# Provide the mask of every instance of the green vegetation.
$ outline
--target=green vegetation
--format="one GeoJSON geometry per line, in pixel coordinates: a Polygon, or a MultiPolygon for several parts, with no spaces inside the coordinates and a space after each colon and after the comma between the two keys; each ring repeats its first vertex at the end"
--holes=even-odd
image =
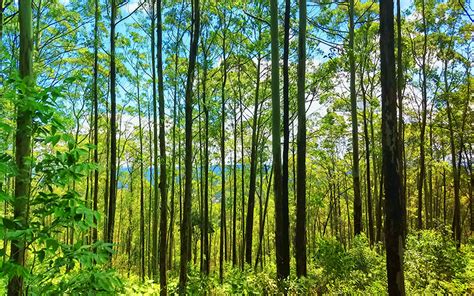
{"type": "Polygon", "coordinates": [[[468,0],[367,1],[243,0],[238,1],[176,0],[0,0],[0,294],[12,295],[273,295],[277,294],[304,295],[338,294],[351,295],[469,295],[474,293],[473,134],[473,23],[468,0]]]}

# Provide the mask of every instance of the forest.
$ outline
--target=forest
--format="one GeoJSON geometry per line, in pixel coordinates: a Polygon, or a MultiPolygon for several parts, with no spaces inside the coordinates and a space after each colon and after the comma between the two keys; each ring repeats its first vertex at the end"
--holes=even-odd
{"type": "Polygon", "coordinates": [[[474,293],[474,224],[473,209],[474,77],[474,7],[471,0],[25,0],[0,0],[0,293],[8,295],[264,295],[469,295],[474,293]]]}

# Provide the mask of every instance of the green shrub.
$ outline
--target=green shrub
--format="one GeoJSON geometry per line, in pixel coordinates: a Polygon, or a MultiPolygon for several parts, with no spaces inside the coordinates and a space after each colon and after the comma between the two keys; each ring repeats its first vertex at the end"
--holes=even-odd
{"type": "Polygon", "coordinates": [[[457,251],[454,241],[452,240],[450,231],[446,229],[440,230],[424,230],[408,235],[406,244],[407,248],[405,254],[405,278],[407,289],[413,293],[423,293],[462,294],[470,291],[473,280],[472,273],[466,272],[470,269],[472,272],[472,244],[464,245],[461,251],[457,251]],[[467,269],[469,261],[471,262],[471,267],[467,269]]]}
{"type": "Polygon", "coordinates": [[[314,264],[322,269],[321,273],[320,292],[339,293],[347,293],[351,294],[358,293],[373,293],[378,294],[385,293],[386,285],[385,262],[384,257],[378,254],[375,250],[370,248],[367,238],[363,235],[359,235],[354,239],[352,248],[347,251],[344,248],[338,241],[332,238],[326,239],[321,239],[318,243],[314,264]]]}

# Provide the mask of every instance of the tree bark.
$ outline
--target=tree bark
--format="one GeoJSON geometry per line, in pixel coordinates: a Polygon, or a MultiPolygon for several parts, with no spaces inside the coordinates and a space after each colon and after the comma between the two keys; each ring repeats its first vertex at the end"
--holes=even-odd
{"type": "Polygon", "coordinates": [[[299,25],[298,48],[298,74],[297,89],[298,101],[298,122],[297,145],[297,190],[296,219],[295,245],[296,255],[296,269],[298,277],[306,276],[307,272],[306,261],[306,117],[305,94],[306,49],[306,0],[300,0],[299,5],[299,25]]]}
{"type": "Polygon", "coordinates": [[[207,79],[207,71],[208,64],[207,55],[207,51],[203,50],[204,59],[203,72],[203,79],[202,83],[203,93],[202,97],[203,101],[203,105],[205,120],[205,131],[204,164],[204,218],[203,229],[204,227],[203,236],[203,251],[204,255],[203,266],[203,272],[207,277],[210,272],[210,260],[209,237],[209,109],[207,103],[206,87],[207,79]]]}
{"type": "Polygon", "coordinates": [[[365,147],[366,172],[367,192],[367,202],[368,224],[368,228],[370,245],[373,245],[375,238],[374,232],[372,196],[371,178],[370,159],[370,146],[368,129],[367,114],[367,98],[366,96],[363,78],[363,71],[362,69],[361,78],[361,82],[363,106],[363,116],[365,147]]]}
{"type": "Polygon", "coordinates": [[[117,192],[117,135],[116,112],[116,77],[115,42],[115,32],[117,8],[116,0],[111,0],[111,9],[110,32],[110,90],[111,104],[110,127],[110,173],[109,194],[107,228],[107,243],[113,243],[114,229],[117,192]]]}
{"type": "Polygon", "coordinates": [[[426,118],[427,116],[427,88],[426,65],[427,43],[427,28],[425,12],[425,2],[426,1],[422,0],[422,10],[423,32],[424,37],[423,42],[422,65],[421,64],[422,72],[422,108],[421,113],[422,119],[420,129],[420,152],[419,169],[420,169],[418,181],[418,192],[417,225],[418,230],[423,228],[422,212],[423,202],[423,186],[425,178],[426,171],[425,166],[425,147],[424,149],[425,141],[426,118]]]}
{"type": "Polygon", "coordinates": [[[401,197],[401,188],[402,190],[399,156],[398,150],[397,123],[397,103],[395,79],[394,28],[393,5],[393,0],[380,0],[380,44],[381,66],[382,106],[382,145],[384,184],[385,208],[386,214],[385,229],[386,254],[388,289],[389,295],[405,295],[403,267],[403,229],[401,197]]]}
{"type": "Polygon", "coordinates": [[[190,41],[189,61],[185,94],[185,180],[185,187],[183,207],[184,212],[181,227],[180,273],[179,280],[179,286],[180,294],[184,294],[187,281],[187,273],[189,258],[189,250],[191,238],[190,236],[191,216],[192,180],[192,93],[192,89],[194,77],[194,72],[198,47],[198,43],[200,27],[200,13],[199,0],[193,0],[192,11],[192,31],[190,41]]]}
{"type": "Polygon", "coordinates": [[[153,207],[152,214],[153,212],[152,227],[152,253],[151,257],[152,275],[153,279],[157,281],[158,273],[159,258],[158,241],[159,240],[158,233],[158,218],[159,190],[158,167],[158,133],[157,98],[156,68],[156,50],[155,37],[156,21],[156,17],[159,13],[156,8],[156,0],[151,0],[151,29],[150,27],[151,40],[152,78],[152,101],[153,123],[153,164],[152,168],[153,174],[153,179],[151,180],[153,184],[153,207]]]}
{"type": "MultiPolygon", "coordinates": [[[[140,80],[139,74],[137,70],[136,83],[137,81],[137,105],[138,109],[139,131],[139,135],[140,171],[140,278],[142,282],[144,282],[145,276],[145,228],[144,213],[145,209],[144,192],[144,172],[143,149],[143,141],[142,118],[141,112],[140,91],[140,80]]],[[[137,61],[137,69],[139,68],[137,61]]]]}
{"type": "MultiPolygon", "coordinates": [[[[23,227],[27,227],[27,209],[29,201],[30,191],[30,175],[31,165],[29,159],[31,152],[32,124],[32,111],[30,110],[31,104],[27,102],[28,94],[19,92],[19,99],[24,102],[17,105],[17,126],[15,138],[15,162],[18,170],[15,179],[15,188],[13,204],[13,219],[19,222],[23,227]]],[[[32,5],[31,0],[19,0],[19,7],[20,45],[19,68],[20,75],[27,87],[26,92],[32,91],[29,88],[33,87],[34,83],[33,63],[32,56],[33,51],[32,28],[32,5]]],[[[26,249],[24,239],[13,239],[11,242],[11,259],[14,263],[23,267],[25,263],[26,249]]],[[[20,275],[15,275],[9,280],[8,287],[8,295],[23,295],[23,277],[20,275]]]]}
{"type": "MultiPolygon", "coordinates": [[[[403,145],[404,137],[403,103],[404,76],[403,74],[402,51],[403,53],[402,40],[401,10],[401,5],[400,0],[397,0],[397,14],[396,18],[397,26],[397,88],[398,110],[398,133],[399,148],[400,171],[402,175],[402,179],[406,181],[406,175],[404,170],[405,166],[404,160],[405,150],[405,145],[403,145]]],[[[403,188],[401,193],[401,197],[403,214],[402,218],[403,224],[403,236],[405,240],[407,232],[407,213],[406,190],[406,182],[403,182],[403,188]]]]}
{"type": "Polygon", "coordinates": [[[354,235],[360,234],[362,230],[362,202],[360,190],[359,167],[359,158],[358,135],[357,105],[356,89],[355,82],[355,74],[356,68],[355,68],[354,45],[354,0],[350,0],[349,7],[349,52],[350,74],[350,86],[351,108],[352,132],[352,172],[354,196],[354,235]]]}
{"type": "MultiPolygon", "coordinates": [[[[280,135],[280,123],[279,70],[279,52],[278,29],[278,0],[270,0],[271,27],[271,79],[272,101],[272,145],[274,180],[282,180],[281,152],[280,135]]],[[[274,182],[275,214],[275,234],[276,254],[277,276],[279,280],[283,280],[289,276],[289,247],[288,224],[285,224],[285,218],[288,214],[288,207],[284,208],[283,195],[283,190],[281,182],[274,182]]]]}
{"type": "Polygon", "coordinates": [[[252,263],[252,249],[253,231],[254,209],[255,203],[256,181],[257,152],[257,126],[258,120],[259,100],[260,80],[261,60],[261,56],[257,54],[257,70],[256,85],[254,98],[254,104],[252,128],[251,153],[250,160],[250,169],[249,192],[249,196],[247,206],[247,220],[245,224],[246,228],[245,235],[245,248],[246,254],[245,261],[248,265],[252,263]]]}
{"type": "MultiPolygon", "coordinates": [[[[95,8],[94,29],[94,55],[93,78],[93,100],[94,122],[94,144],[95,148],[93,154],[93,160],[95,164],[99,165],[98,150],[98,60],[99,32],[99,27],[98,29],[100,13],[99,8],[99,0],[95,0],[94,3],[95,8]]],[[[99,174],[98,167],[94,172],[93,201],[93,209],[96,213],[98,209],[99,174]]],[[[92,230],[92,243],[97,242],[98,236],[98,229],[97,220],[94,215],[94,222],[95,226],[92,230]]]]}
{"type": "Polygon", "coordinates": [[[220,214],[220,234],[219,257],[219,275],[220,283],[223,284],[223,272],[224,274],[223,266],[224,256],[227,262],[227,244],[226,221],[226,197],[225,176],[226,172],[225,153],[225,124],[226,114],[225,101],[226,103],[225,94],[225,88],[227,80],[226,33],[226,14],[224,10],[223,15],[223,20],[220,20],[221,25],[224,27],[222,31],[222,43],[223,65],[223,80],[221,86],[221,115],[220,122],[221,126],[220,143],[221,169],[221,198],[220,205],[221,209],[220,214]]]}
{"type": "Polygon", "coordinates": [[[291,5],[290,0],[285,0],[284,27],[283,50],[283,65],[282,69],[283,79],[283,143],[281,187],[282,189],[280,204],[281,210],[281,222],[282,240],[281,257],[283,265],[289,265],[290,256],[289,251],[289,196],[288,182],[289,176],[289,139],[290,135],[289,110],[289,65],[288,67],[289,57],[290,21],[291,5]]]}
{"type": "Polygon", "coordinates": [[[159,113],[159,132],[160,166],[160,182],[159,186],[161,198],[160,217],[160,236],[159,241],[160,251],[159,255],[160,287],[160,295],[167,295],[167,289],[166,261],[167,253],[166,251],[167,247],[167,185],[166,162],[165,122],[164,84],[163,79],[163,64],[162,45],[163,41],[162,32],[162,0],[157,0],[157,45],[158,79],[159,113]]]}

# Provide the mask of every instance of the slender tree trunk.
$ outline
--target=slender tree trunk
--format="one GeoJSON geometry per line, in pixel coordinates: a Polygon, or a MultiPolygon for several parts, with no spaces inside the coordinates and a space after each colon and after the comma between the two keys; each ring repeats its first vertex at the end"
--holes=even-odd
{"type": "MultiPolygon", "coordinates": [[[[457,248],[459,251],[461,244],[461,235],[462,237],[461,229],[460,188],[461,170],[462,152],[464,144],[464,134],[466,118],[469,103],[470,93],[470,81],[469,68],[466,69],[467,85],[467,94],[466,101],[461,118],[461,129],[458,137],[459,139],[459,152],[456,157],[456,148],[454,128],[455,121],[454,116],[450,102],[450,98],[448,94],[450,94],[450,90],[448,82],[448,60],[444,60],[444,73],[443,73],[445,88],[445,94],[448,95],[446,99],[448,119],[448,123],[450,138],[451,159],[453,175],[454,199],[454,206],[452,230],[453,234],[453,239],[455,239],[457,248]]],[[[446,212],[446,205],[445,210],[446,212]]]]}
{"type": "Polygon", "coordinates": [[[244,148],[245,144],[244,143],[244,130],[243,119],[244,115],[243,108],[243,99],[242,90],[240,86],[240,72],[239,74],[239,94],[240,116],[240,124],[241,132],[240,130],[241,150],[241,226],[242,236],[240,256],[241,262],[241,270],[245,269],[244,268],[244,264],[245,242],[245,173],[244,148]]]}
{"type": "Polygon", "coordinates": [[[263,213],[262,222],[260,223],[259,236],[259,242],[257,250],[257,255],[255,263],[255,269],[257,268],[259,260],[261,262],[263,261],[260,259],[262,256],[262,247],[263,243],[264,231],[267,213],[268,204],[271,185],[272,179],[273,170],[270,170],[270,175],[267,181],[267,189],[264,208],[263,213]]]}
{"type": "Polygon", "coordinates": [[[148,194],[149,198],[148,203],[148,253],[147,251],[148,257],[147,261],[148,263],[148,276],[151,280],[152,276],[153,265],[152,242],[152,233],[151,235],[152,227],[152,219],[153,197],[153,188],[152,184],[154,176],[153,167],[153,151],[152,146],[153,138],[152,133],[151,106],[151,102],[148,102],[147,108],[148,126],[148,136],[149,142],[148,140],[149,160],[148,158],[149,165],[148,170],[150,174],[149,186],[149,190],[148,194]]]}
{"type": "Polygon", "coordinates": [[[225,155],[225,122],[226,118],[225,97],[225,89],[227,78],[226,34],[226,15],[224,10],[223,17],[223,22],[222,19],[220,23],[224,25],[222,40],[223,68],[223,79],[221,87],[221,116],[220,120],[221,126],[220,145],[221,167],[221,199],[220,203],[221,209],[220,216],[220,231],[219,266],[219,275],[220,283],[223,284],[223,272],[224,274],[223,266],[224,256],[227,260],[227,246],[226,223],[226,197],[225,176],[226,172],[225,155]]]}
{"type": "MultiPolygon", "coordinates": [[[[233,156],[233,207],[232,220],[232,265],[234,268],[237,264],[237,258],[236,225],[237,203],[237,145],[237,102],[238,101],[234,100],[234,136],[233,141],[234,139],[233,156]]],[[[240,69],[238,74],[240,78],[240,69]]],[[[238,87],[240,87],[240,83],[239,85],[238,87]]]]}
{"type": "MultiPolygon", "coordinates": [[[[200,224],[200,235],[199,239],[200,243],[200,272],[203,273],[204,267],[204,245],[203,247],[204,242],[203,238],[204,234],[204,229],[203,225],[204,217],[204,192],[203,159],[203,141],[202,120],[200,116],[204,114],[201,112],[202,102],[200,98],[198,98],[198,110],[199,118],[198,122],[199,136],[199,170],[197,171],[199,179],[199,188],[200,200],[199,204],[200,224]]],[[[198,86],[203,85],[200,80],[198,86]]],[[[199,80],[199,68],[197,74],[199,80]]],[[[197,91],[199,92],[199,86],[197,91]]]]}
{"type": "Polygon", "coordinates": [[[357,105],[356,89],[355,80],[356,79],[355,74],[356,68],[355,64],[354,49],[354,0],[350,0],[349,7],[349,51],[350,73],[350,86],[351,108],[352,130],[352,171],[354,195],[354,235],[360,234],[362,230],[362,202],[360,190],[359,167],[359,158],[358,135],[357,105]]]}
{"type": "MultiPolygon", "coordinates": [[[[15,178],[15,188],[13,204],[13,219],[25,227],[27,222],[27,209],[29,201],[30,191],[30,174],[31,166],[28,159],[31,153],[32,123],[32,112],[30,104],[18,104],[17,109],[17,126],[15,140],[15,161],[17,169],[17,174],[15,178]]],[[[31,0],[20,0],[19,5],[20,45],[19,68],[20,76],[27,86],[26,93],[19,93],[19,100],[26,100],[31,87],[33,87],[34,83],[33,63],[32,56],[33,51],[32,44],[32,5],[31,0]]],[[[24,239],[13,239],[11,242],[11,259],[14,263],[23,267],[25,263],[26,249],[24,239]]],[[[23,295],[23,277],[20,275],[15,275],[9,280],[8,287],[8,295],[23,295]]]]}
{"type": "MultiPolygon", "coordinates": [[[[279,61],[278,20],[278,0],[270,0],[271,27],[271,78],[272,100],[272,145],[274,180],[282,180],[280,133],[280,118],[279,61]]],[[[288,214],[288,207],[284,208],[283,195],[283,190],[281,182],[274,182],[275,212],[275,234],[276,254],[277,276],[279,280],[286,279],[289,275],[289,240],[287,220],[284,219],[288,214]]]]}
{"type": "MultiPolygon", "coordinates": [[[[289,57],[290,21],[291,5],[290,0],[285,0],[284,28],[283,49],[283,65],[282,69],[283,79],[283,144],[282,167],[282,173],[281,186],[282,190],[280,203],[281,210],[282,238],[282,254],[283,265],[289,265],[290,256],[289,249],[289,196],[288,182],[289,176],[289,167],[288,163],[289,159],[289,139],[290,135],[289,110],[289,65],[288,67],[289,57]]],[[[288,274],[289,276],[289,267],[288,269],[288,274]]]]}
{"type": "Polygon", "coordinates": [[[451,158],[452,167],[453,175],[454,199],[454,208],[452,229],[453,231],[453,237],[456,241],[456,245],[459,250],[461,237],[460,218],[460,211],[459,192],[460,182],[458,176],[458,169],[456,159],[455,141],[453,117],[449,100],[447,100],[448,117],[450,138],[451,158]]]}
{"type": "Polygon", "coordinates": [[[372,246],[375,240],[373,217],[372,193],[370,167],[370,146],[368,129],[367,114],[367,99],[364,86],[363,75],[363,71],[362,73],[361,82],[363,98],[363,115],[364,131],[365,147],[366,169],[367,194],[367,203],[368,223],[369,241],[372,246]]]}
{"type": "Polygon", "coordinates": [[[206,50],[203,50],[204,58],[203,82],[202,83],[203,93],[202,97],[203,101],[203,105],[205,120],[205,136],[204,159],[204,222],[203,226],[204,230],[203,235],[204,260],[203,265],[203,273],[208,277],[210,270],[210,260],[209,237],[209,171],[209,111],[206,99],[207,97],[206,93],[207,79],[207,69],[208,65],[207,54],[206,50]]]}
{"type": "Polygon", "coordinates": [[[296,269],[298,277],[306,276],[307,272],[306,261],[306,117],[305,94],[306,48],[306,0],[300,0],[299,5],[299,27],[298,50],[298,79],[297,83],[298,89],[298,123],[297,146],[297,188],[296,221],[295,243],[296,255],[296,269]]]}
{"type": "Polygon", "coordinates": [[[397,103],[395,79],[394,31],[393,0],[380,0],[380,29],[381,78],[382,94],[382,144],[385,204],[386,209],[385,232],[387,271],[388,289],[389,295],[405,295],[403,267],[403,225],[402,218],[403,212],[401,202],[401,190],[402,188],[398,148],[396,103],[397,103]]]}
{"type": "Polygon", "coordinates": [[[155,22],[158,14],[162,14],[157,9],[156,0],[151,0],[151,26],[150,30],[151,36],[151,47],[152,69],[152,95],[153,127],[153,177],[153,204],[152,235],[152,252],[151,256],[152,274],[154,280],[157,280],[158,274],[159,258],[158,239],[159,241],[158,232],[158,219],[159,190],[158,167],[158,137],[157,94],[156,71],[156,50],[157,48],[155,42],[155,30],[157,27],[155,22]]]}
{"type": "Polygon", "coordinates": [[[245,244],[246,256],[245,261],[248,265],[252,263],[252,249],[253,231],[254,209],[255,203],[256,181],[257,153],[257,125],[258,121],[259,101],[260,78],[261,62],[261,57],[258,53],[257,58],[257,70],[256,85],[254,98],[254,104],[252,128],[251,153],[250,160],[250,169],[249,192],[249,196],[247,206],[247,216],[245,236],[245,244]]]}
{"type": "MultiPolygon", "coordinates": [[[[137,102],[138,110],[139,128],[140,162],[140,277],[142,282],[144,282],[145,276],[145,228],[144,213],[145,209],[144,192],[144,170],[143,147],[143,136],[142,123],[140,95],[140,79],[139,74],[137,69],[137,102]]],[[[138,64],[137,67],[138,70],[138,64]]]]}
{"type": "Polygon", "coordinates": [[[428,166],[427,179],[426,177],[424,183],[425,189],[425,205],[426,227],[427,229],[432,228],[432,197],[433,199],[432,191],[433,193],[432,186],[432,173],[433,151],[433,103],[430,109],[429,122],[428,141],[429,141],[428,145],[428,149],[430,158],[428,166]]]}
{"type": "MultiPolygon", "coordinates": [[[[95,164],[99,165],[98,150],[98,63],[99,29],[99,19],[100,15],[99,6],[99,0],[95,0],[94,3],[95,7],[94,30],[94,57],[93,80],[93,99],[94,121],[94,144],[95,148],[93,154],[93,160],[95,164]]],[[[99,180],[99,171],[97,168],[94,172],[93,199],[93,210],[96,211],[98,210],[98,202],[99,180]]],[[[92,243],[97,242],[98,236],[98,231],[97,220],[94,215],[94,222],[95,226],[92,230],[92,243]]]]}
{"type": "Polygon", "coordinates": [[[192,11],[192,32],[190,42],[189,63],[188,67],[185,97],[185,175],[184,213],[181,228],[181,248],[179,288],[182,295],[183,293],[184,295],[187,281],[187,270],[189,259],[188,255],[190,242],[191,240],[190,234],[191,219],[190,221],[191,211],[192,185],[192,119],[192,89],[194,77],[194,72],[198,47],[198,43],[200,27],[200,13],[199,0],[193,0],[192,11]]]}
{"type": "Polygon", "coordinates": [[[110,175],[109,192],[108,213],[107,242],[113,243],[116,204],[117,192],[117,135],[116,112],[116,72],[115,49],[115,25],[117,9],[116,0],[111,0],[110,40],[110,86],[111,106],[110,129],[111,134],[110,149],[110,175]]]}
{"type": "Polygon", "coordinates": [[[418,181],[418,189],[417,228],[422,230],[423,226],[422,214],[423,200],[423,186],[425,178],[425,170],[426,172],[425,163],[425,131],[426,127],[427,107],[427,86],[426,65],[427,43],[427,28],[425,12],[425,0],[422,0],[422,10],[423,32],[424,39],[423,44],[422,63],[421,67],[422,73],[422,108],[421,112],[422,120],[420,128],[420,152],[419,169],[420,169],[418,181]]]}
{"type": "MultiPolygon", "coordinates": [[[[443,168],[443,222],[445,226],[447,222],[447,210],[446,203],[447,191],[446,174],[446,170],[447,169],[443,168]]],[[[444,157],[443,158],[444,160],[444,157]]]]}
{"type": "MultiPolygon", "coordinates": [[[[396,18],[397,24],[397,89],[398,111],[398,132],[399,150],[400,170],[402,175],[402,179],[405,180],[406,176],[404,171],[405,165],[403,159],[405,152],[405,145],[403,145],[404,137],[403,103],[404,76],[403,74],[402,51],[403,53],[402,40],[401,10],[401,5],[400,0],[397,0],[397,14],[396,18]]],[[[405,240],[407,232],[407,213],[406,190],[405,182],[401,193],[401,197],[403,214],[402,218],[403,224],[403,236],[405,240]]]]}
{"type": "Polygon", "coordinates": [[[109,193],[109,189],[110,161],[110,127],[109,122],[110,122],[108,114],[109,110],[109,106],[108,99],[106,99],[106,122],[107,129],[106,134],[106,148],[105,146],[106,154],[106,176],[105,180],[104,199],[104,219],[103,240],[107,242],[108,233],[107,235],[108,223],[108,215],[109,193]]]}
{"type": "Polygon", "coordinates": [[[160,182],[159,186],[161,198],[160,219],[160,236],[159,243],[160,251],[159,255],[160,283],[160,295],[167,295],[167,290],[166,259],[167,254],[166,250],[167,244],[167,185],[166,162],[165,122],[165,112],[164,93],[163,70],[162,43],[163,43],[162,30],[162,4],[161,0],[157,0],[157,47],[158,77],[159,114],[159,122],[160,168],[160,182]]]}
{"type": "Polygon", "coordinates": [[[172,163],[171,186],[170,215],[169,247],[168,268],[170,271],[172,268],[173,249],[174,233],[175,209],[175,191],[176,175],[175,177],[176,169],[176,126],[179,121],[177,110],[178,102],[178,54],[180,41],[179,36],[180,36],[179,31],[180,33],[179,26],[178,28],[176,40],[176,44],[174,62],[174,73],[175,81],[174,79],[173,102],[173,120],[172,135],[173,139],[172,148],[172,163]]]}

